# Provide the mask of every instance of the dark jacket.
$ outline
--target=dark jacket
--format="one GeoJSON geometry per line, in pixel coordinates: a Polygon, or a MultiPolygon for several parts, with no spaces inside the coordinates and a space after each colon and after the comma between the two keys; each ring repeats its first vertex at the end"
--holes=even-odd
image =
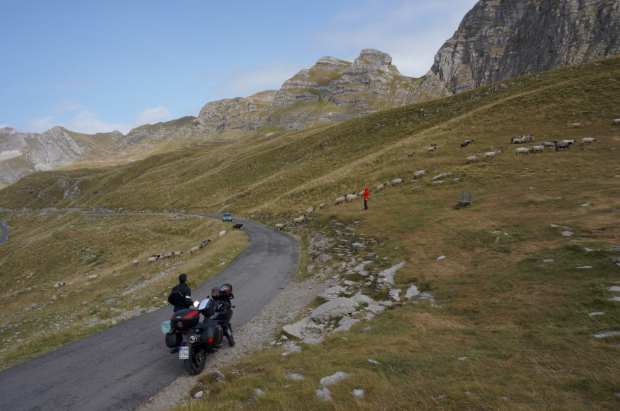
{"type": "Polygon", "coordinates": [[[168,298],[168,302],[174,306],[174,312],[188,308],[192,307],[191,290],[185,283],[181,283],[173,288],[171,293],[168,298]]]}

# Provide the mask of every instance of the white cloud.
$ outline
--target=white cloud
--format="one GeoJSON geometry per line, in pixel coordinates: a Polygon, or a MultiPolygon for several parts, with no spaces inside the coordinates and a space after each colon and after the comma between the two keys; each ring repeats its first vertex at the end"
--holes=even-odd
{"type": "Polygon", "coordinates": [[[133,123],[139,126],[145,124],[152,124],[156,123],[160,120],[165,118],[169,118],[171,115],[170,111],[163,106],[159,106],[159,107],[151,109],[147,109],[140,113],[137,118],[133,123]]]}
{"type": "MultiPolygon", "coordinates": [[[[56,125],[64,127],[72,131],[88,134],[116,131],[126,134],[132,129],[147,124],[152,124],[162,120],[170,119],[171,115],[170,111],[161,106],[153,109],[146,109],[137,115],[135,120],[130,123],[108,123],[101,120],[97,114],[85,108],[77,103],[73,105],[69,104],[68,107],[72,107],[78,112],[66,121],[59,121],[53,116],[46,116],[35,119],[31,121],[27,124],[27,131],[32,132],[41,133],[48,130],[56,125]]],[[[66,102],[62,102],[58,107],[64,107],[66,102]]]]}
{"type": "Polygon", "coordinates": [[[365,3],[358,9],[348,11],[333,18],[330,23],[332,27],[316,34],[310,41],[317,50],[326,50],[344,59],[353,59],[358,56],[360,51],[365,48],[374,48],[390,54],[394,63],[402,74],[417,77],[422,76],[432,67],[434,56],[443,43],[452,36],[467,11],[472,8],[477,0],[435,0],[431,2],[426,1],[397,1],[390,4],[372,1],[365,3]]]}
{"type": "Polygon", "coordinates": [[[82,79],[77,80],[67,84],[57,84],[52,87],[65,90],[70,90],[81,91],[87,87],[92,87],[99,91],[99,85],[94,82],[82,79]]]}
{"type": "Polygon", "coordinates": [[[66,101],[62,101],[55,107],[55,111],[63,113],[63,112],[76,111],[84,108],[80,103],[72,102],[74,101],[64,100],[66,101]]]}
{"type": "Polygon", "coordinates": [[[211,89],[211,92],[231,98],[241,96],[246,97],[260,91],[279,89],[283,82],[289,79],[300,70],[304,68],[308,68],[307,64],[293,63],[272,63],[261,66],[239,70],[232,70],[227,80],[211,89]]]}
{"type": "Polygon", "coordinates": [[[1,125],[0,123],[0,128],[4,128],[9,126],[9,124],[7,123],[2,123],[1,125]]]}

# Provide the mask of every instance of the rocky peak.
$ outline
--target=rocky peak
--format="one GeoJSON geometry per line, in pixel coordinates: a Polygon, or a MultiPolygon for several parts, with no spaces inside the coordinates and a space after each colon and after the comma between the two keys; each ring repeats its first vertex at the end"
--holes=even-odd
{"type": "Polygon", "coordinates": [[[452,38],[445,43],[436,55],[432,70],[446,85],[451,92],[456,93],[502,80],[520,76],[589,62],[599,58],[607,58],[620,53],[620,2],[605,0],[480,0],[465,16],[452,38]]]}

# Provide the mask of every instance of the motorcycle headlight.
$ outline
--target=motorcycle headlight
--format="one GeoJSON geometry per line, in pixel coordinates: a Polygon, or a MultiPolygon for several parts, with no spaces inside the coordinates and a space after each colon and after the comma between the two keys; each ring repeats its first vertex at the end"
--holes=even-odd
{"type": "Polygon", "coordinates": [[[166,321],[161,324],[161,329],[162,333],[166,334],[170,332],[172,328],[172,326],[171,321],[166,321]]]}

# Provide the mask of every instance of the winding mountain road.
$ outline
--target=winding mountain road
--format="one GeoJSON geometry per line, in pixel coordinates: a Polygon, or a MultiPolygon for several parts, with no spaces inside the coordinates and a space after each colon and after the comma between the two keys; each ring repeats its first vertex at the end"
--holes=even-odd
{"type": "Polygon", "coordinates": [[[3,244],[6,240],[8,236],[8,229],[5,225],[4,226],[2,221],[0,221],[0,229],[2,230],[2,234],[0,236],[0,244],[3,244]]]}
{"type": "MultiPolygon", "coordinates": [[[[136,317],[52,352],[13,367],[0,373],[0,410],[134,410],[156,393],[169,384],[184,372],[183,362],[175,355],[170,355],[164,344],[164,337],[160,330],[160,324],[170,318],[173,309],[170,306],[136,317]]],[[[299,258],[300,244],[290,236],[252,222],[234,219],[244,224],[242,228],[249,236],[250,245],[219,274],[192,292],[193,298],[199,300],[209,296],[211,288],[226,282],[233,284],[236,306],[232,322],[234,330],[238,330],[246,324],[287,286],[295,276],[299,258]]]]}

